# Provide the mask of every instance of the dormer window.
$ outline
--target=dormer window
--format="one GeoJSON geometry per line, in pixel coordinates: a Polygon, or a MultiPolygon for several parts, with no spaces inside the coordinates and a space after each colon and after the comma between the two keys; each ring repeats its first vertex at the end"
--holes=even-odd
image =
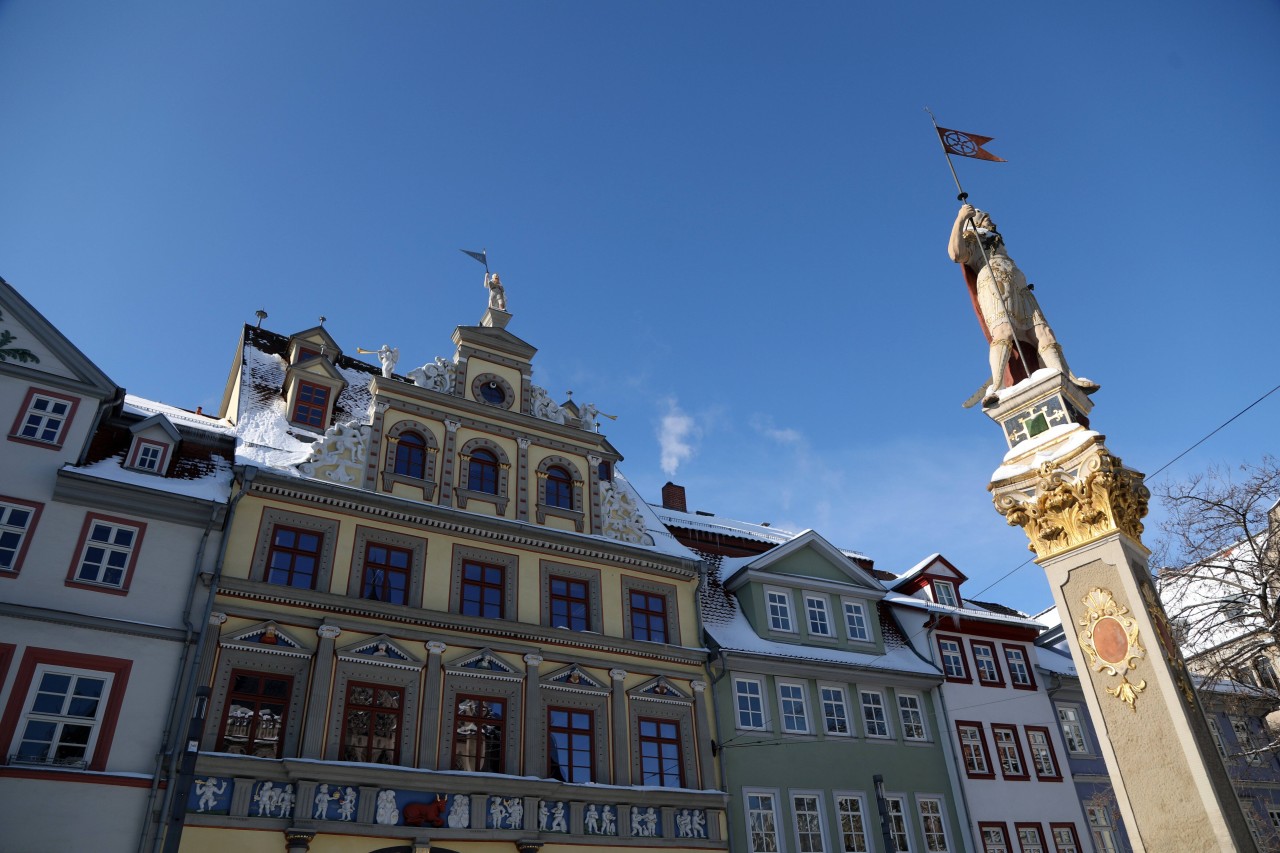
{"type": "Polygon", "coordinates": [[[139,438],[134,443],[128,466],[136,470],[159,474],[164,472],[168,453],[168,446],[161,443],[139,438]]]}
{"type": "Polygon", "coordinates": [[[932,584],[935,602],[941,605],[951,607],[959,607],[958,600],[954,584],[950,581],[934,580],[932,584]]]}
{"type": "Polygon", "coordinates": [[[327,423],[327,415],[330,390],[324,386],[301,380],[298,384],[297,396],[294,404],[291,420],[297,424],[323,430],[327,423]]]}
{"type": "Polygon", "coordinates": [[[167,417],[161,414],[156,414],[131,426],[130,430],[133,435],[132,442],[124,461],[124,466],[133,470],[164,476],[168,468],[173,451],[181,441],[181,435],[167,417]]]}

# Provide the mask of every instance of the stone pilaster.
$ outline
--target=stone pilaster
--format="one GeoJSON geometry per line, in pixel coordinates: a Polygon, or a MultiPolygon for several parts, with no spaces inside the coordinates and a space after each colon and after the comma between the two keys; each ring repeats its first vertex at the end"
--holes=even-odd
{"type": "Polygon", "coordinates": [[[523,762],[525,775],[543,776],[546,770],[545,761],[539,763],[538,759],[541,754],[539,748],[540,739],[537,735],[543,728],[541,721],[543,711],[540,690],[539,668],[543,661],[542,655],[526,654],[523,659],[526,666],[526,681],[524,719],[524,729],[525,733],[523,762]]]}
{"type": "Polygon", "coordinates": [[[319,759],[323,757],[324,741],[328,718],[328,703],[335,660],[335,641],[342,629],[332,625],[323,625],[316,630],[319,637],[318,647],[312,665],[312,676],[304,725],[301,754],[303,758],[319,759]]]}
{"type": "Polygon", "coordinates": [[[696,741],[700,777],[695,787],[704,788],[710,787],[710,780],[716,778],[713,769],[713,757],[711,751],[711,733],[706,696],[706,681],[695,680],[690,683],[693,690],[697,740],[696,741]]]}
{"type": "Polygon", "coordinates": [[[517,471],[517,499],[516,504],[518,520],[525,521],[529,520],[529,456],[530,438],[517,438],[518,448],[517,471]]]}
{"type": "Polygon", "coordinates": [[[446,431],[443,454],[439,505],[452,507],[457,461],[457,431],[462,424],[458,421],[449,419],[445,421],[446,431]]]}
{"type": "Polygon", "coordinates": [[[625,688],[626,670],[614,668],[608,672],[612,681],[611,705],[612,733],[613,773],[612,783],[616,785],[625,785],[632,784],[628,737],[630,723],[625,688]]]}
{"type": "Polygon", "coordinates": [[[438,641],[428,641],[426,647],[428,652],[419,737],[419,746],[418,767],[428,769],[438,769],[436,765],[441,734],[438,729],[442,711],[442,682],[441,678],[442,664],[442,655],[447,647],[445,643],[438,641]]]}
{"type": "Polygon", "coordinates": [[[599,535],[602,531],[599,479],[599,469],[602,458],[596,455],[588,455],[587,494],[584,503],[589,520],[589,533],[599,535]]]}
{"type": "Polygon", "coordinates": [[[222,612],[211,612],[209,619],[209,627],[201,639],[200,661],[196,684],[207,685],[212,682],[213,674],[216,661],[216,655],[222,627],[228,620],[227,614],[222,612]]]}

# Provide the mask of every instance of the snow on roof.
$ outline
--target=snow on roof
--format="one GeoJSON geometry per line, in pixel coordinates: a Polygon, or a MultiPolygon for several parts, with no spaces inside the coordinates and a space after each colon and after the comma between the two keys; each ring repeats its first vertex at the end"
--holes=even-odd
{"type": "Polygon", "coordinates": [[[1040,612],[1031,617],[1041,624],[1049,628],[1054,628],[1061,625],[1061,619],[1056,605],[1053,605],[1040,612]]]}
{"type": "Polygon", "coordinates": [[[940,676],[939,670],[905,646],[891,649],[887,647],[883,656],[836,649],[776,642],[762,638],[755,632],[744,614],[738,610],[722,621],[705,624],[704,629],[721,648],[731,651],[818,662],[824,662],[871,669],[901,671],[929,675],[940,676]]]}
{"type": "Polygon", "coordinates": [[[67,465],[63,469],[104,480],[219,503],[229,500],[232,477],[232,467],[226,460],[218,456],[211,457],[212,472],[200,478],[165,477],[124,467],[121,463],[121,456],[119,454],[79,467],[67,465]]]}
{"type": "Polygon", "coordinates": [[[664,525],[652,506],[645,502],[639,495],[637,491],[615,465],[613,475],[614,485],[625,489],[630,492],[635,505],[643,515],[647,531],[654,541],[654,546],[638,546],[641,547],[652,547],[661,553],[693,560],[701,560],[700,556],[679,542],[664,525]]]}
{"type": "Polygon", "coordinates": [[[942,557],[940,553],[934,552],[897,577],[893,584],[897,585],[921,573],[934,562],[942,557]]]}
{"type": "Polygon", "coordinates": [[[1046,671],[1072,677],[1078,677],[1074,662],[1070,656],[1054,648],[1047,648],[1037,645],[1035,652],[1038,666],[1046,671]]]}
{"type": "MultiPolygon", "coordinates": [[[[666,524],[685,529],[696,530],[763,542],[775,545],[784,544],[809,531],[808,530],[796,532],[765,525],[746,522],[725,517],[678,511],[655,504],[649,504],[657,518],[666,524]]],[[[870,561],[870,557],[858,551],[837,546],[840,551],[848,557],[870,561]]]]}
{"type": "Polygon", "coordinates": [[[176,426],[221,435],[233,435],[236,429],[229,421],[142,398],[131,394],[126,394],[122,411],[145,418],[158,414],[163,415],[176,426]]]}
{"type": "Polygon", "coordinates": [[[988,609],[973,600],[965,599],[966,606],[954,607],[938,604],[929,600],[896,592],[890,592],[884,600],[894,605],[902,605],[935,613],[954,615],[986,621],[1002,622],[1042,630],[1046,627],[1032,618],[1010,608],[1006,608],[1000,605],[1000,611],[988,609]]]}

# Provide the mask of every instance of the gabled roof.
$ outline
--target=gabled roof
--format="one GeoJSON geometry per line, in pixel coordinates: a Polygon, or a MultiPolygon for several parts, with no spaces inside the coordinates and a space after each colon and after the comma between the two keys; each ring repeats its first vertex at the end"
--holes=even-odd
{"type": "Polygon", "coordinates": [[[181,436],[174,424],[164,414],[156,413],[130,426],[130,432],[135,435],[153,427],[158,427],[164,431],[174,443],[181,442],[181,436]]]}
{"type": "Polygon", "coordinates": [[[949,579],[953,580],[958,584],[967,580],[967,576],[962,573],[949,561],[939,553],[934,552],[898,577],[896,581],[890,585],[893,590],[902,591],[917,589],[923,585],[923,578],[931,577],[945,580],[949,579]]]}
{"type": "Polygon", "coordinates": [[[725,578],[726,588],[732,591],[746,581],[749,574],[757,572],[768,573],[800,552],[808,550],[816,553],[838,572],[848,578],[849,582],[862,588],[872,591],[874,598],[885,594],[885,587],[871,574],[858,565],[846,554],[831,544],[814,530],[806,530],[789,541],[739,566],[725,578]]]}
{"type": "Polygon", "coordinates": [[[465,345],[479,349],[486,349],[513,356],[524,361],[531,360],[538,350],[527,342],[502,328],[483,326],[457,326],[451,338],[456,345],[465,345]]]}

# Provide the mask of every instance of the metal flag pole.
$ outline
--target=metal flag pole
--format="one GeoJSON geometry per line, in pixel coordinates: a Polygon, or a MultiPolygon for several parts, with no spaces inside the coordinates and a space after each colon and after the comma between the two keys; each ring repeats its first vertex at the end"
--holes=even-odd
{"type": "MultiPolygon", "coordinates": [[[[1022,362],[1024,371],[1030,376],[1032,362],[1028,360],[1022,341],[1018,337],[1008,295],[992,267],[984,245],[971,214],[966,220],[968,225],[973,231],[976,244],[983,259],[984,266],[988,271],[999,295],[1011,328],[1013,345],[1017,351],[1022,362]]],[[[931,110],[926,106],[925,111],[929,114],[949,169],[958,191],[957,200],[967,204],[968,193],[964,191],[950,158],[951,152],[943,138],[941,131],[931,110]]]]}
{"type": "Polygon", "coordinates": [[[489,269],[487,261],[487,249],[482,248],[481,252],[475,252],[468,250],[460,249],[460,251],[476,260],[484,265],[485,270],[486,281],[489,276],[489,269]]]}

